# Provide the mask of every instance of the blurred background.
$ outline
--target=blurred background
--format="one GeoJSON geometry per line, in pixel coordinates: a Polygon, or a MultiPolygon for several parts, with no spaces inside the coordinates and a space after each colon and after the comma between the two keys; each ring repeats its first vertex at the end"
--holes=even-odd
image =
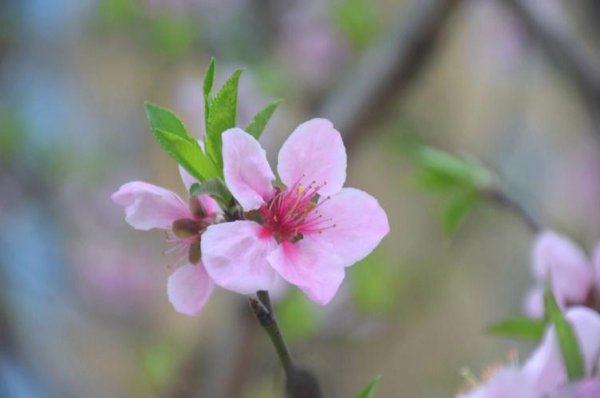
{"type": "Polygon", "coordinates": [[[330,306],[318,307],[292,288],[276,303],[279,318],[295,359],[318,374],[328,397],[353,397],[375,374],[383,374],[379,397],[451,397],[464,382],[458,370],[466,366],[477,372],[488,364],[503,360],[515,346],[524,358],[531,347],[484,336],[485,325],[518,314],[528,285],[531,232],[513,213],[485,205],[470,214],[452,236],[441,228],[443,200],[420,190],[414,182],[415,166],[406,155],[406,142],[415,140],[460,155],[473,156],[498,174],[513,196],[545,225],[572,235],[589,250],[600,237],[600,65],[598,61],[600,8],[595,0],[411,0],[4,0],[0,2],[0,397],[187,397],[268,398],[281,396],[283,375],[272,347],[250,314],[244,297],[219,290],[197,318],[175,314],[166,298],[166,282],[173,259],[165,254],[164,234],[134,231],[123,221],[123,210],[110,202],[110,194],[126,181],[143,180],[184,193],[174,162],[155,144],[146,124],[143,103],[148,100],[177,111],[192,134],[203,137],[202,78],[211,56],[216,56],[218,85],[237,67],[245,67],[240,87],[239,124],[244,126],[255,112],[276,98],[285,99],[261,138],[273,161],[283,140],[302,121],[317,116],[329,117],[344,135],[349,155],[348,184],[376,195],[389,215],[392,232],[370,257],[350,269],[342,289],[330,306]]]}

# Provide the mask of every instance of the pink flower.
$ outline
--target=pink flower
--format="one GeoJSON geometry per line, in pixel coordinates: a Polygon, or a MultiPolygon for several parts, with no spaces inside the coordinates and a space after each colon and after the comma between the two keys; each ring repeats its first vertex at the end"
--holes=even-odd
{"type": "Polygon", "coordinates": [[[207,195],[191,197],[187,204],[175,193],[160,187],[143,182],[134,181],[124,184],[112,196],[112,201],[125,208],[126,220],[132,227],[140,230],[161,229],[168,232],[168,240],[175,245],[171,251],[178,253],[179,257],[176,264],[185,264],[179,268],[168,278],[167,291],[169,299],[176,311],[188,315],[194,315],[198,313],[207,301],[213,291],[213,283],[200,259],[200,237],[204,230],[221,214],[221,210],[215,201],[207,195]]]}
{"type": "Polygon", "coordinates": [[[259,290],[271,290],[280,277],[299,288],[312,300],[324,305],[332,299],[345,276],[345,268],[367,256],[389,231],[387,216],[375,198],[364,192],[353,188],[342,188],[346,177],[346,153],[340,134],[327,119],[313,119],[302,124],[291,134],[280,150],[277,171],[284,186],[273,184],[275,177],[267,161],[265,152],[252,136],[237,128],[226,131],[223,135],[224,178],[228,187],[245,212],[246,219],[210,226],[202,238],[203,261],[209,274],[218,285],[238,293],[249,294],[259,290]]]}
{"type": "Polygon", "coordinates": [[[585,379],[569,384],[558,341],[554,327],[550,327],[547,331],[542,342],[532,354],[523,367],[511,366],[504,367],[497,371],[483,384],[476,387],[466,394],[458,395],[457,398],[503,398],[507,397],[524,398],[585,398],[600,397],[600,380],[594,372],[600,364],[598,356],[600,352],[600,314],[586,307],[574,307],[566,311],[565,316],[572,326],[580,347],[585,367],[585,379]]]}
{"type": "Polygon", "coordinates": [[[530,316],[539,318],[543,316],[543,292],[546,282],[550,278],[553,292],[559,304],[563,308],[568,305],[584,303],[594,285],[594,273],[591,264],[583,251],[567,237],[548,230],[538,234],[533,245],[532,256],[532,272],[537,284],[528,293],[525,303],[525,311],[530,316]]]}

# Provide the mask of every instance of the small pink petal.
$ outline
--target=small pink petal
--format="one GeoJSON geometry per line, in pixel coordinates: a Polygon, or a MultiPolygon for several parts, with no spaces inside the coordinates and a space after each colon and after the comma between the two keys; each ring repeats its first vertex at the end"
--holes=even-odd
{"type": "Polygon", "coordinates": [[[312,119],[298,126],[285,142],[280,150],[278,158],[278,173],[283,183],[290,187],[299,181],[305,187],[313,182],[322,186],[318,193],[325,196],[334,194],[342,188],[346,178],[346,166],[347,160],[345,148],[340,133],[334,128],[332,123],[325,119],[312,119]]]}
{"type": "Polygon", "coordinates": [[[544,309],[544,302],[543,298],[544,294],[544,288],[538,286],[530,289],[525,298],[524,303],[524,310],[526,315],[530,317],[540,319],[544,317],[545,310],[544,309]]]}
{"type": "Polygon", "coordinates": [[[218,204],[211,196],[204,194],[203,194],[198,196],[198,197],[200,201],[204,207],[207,213],[207,216],[211,216],[215,214],[223,214],[223,211],[218,204]]]}
{"type": "Polygon", "coordinates": [[[467,393],[457,395],[457,398],[542,398],[526,375],[517,368],[505,367],[495,371],[489,379],[482,385],[476,387],[467,393]]]}
{"type": "Polygon", "coordinates": [[[600,244],[598,244],[595,248],[593,254],[592,260],[595,277],[595,281],[594,281],[596,289],[600,292],[600,244]]]}
{"type": "Polygon", "coordinates": [[[596,398],[600,397],[600,376],[596,376],[596,377],[585,380],[577,384],[575,395],[575,398],[596,398]]]}
{"type": "MultiPolygon", "coordinates": [[[[555,331],[552,326],[547,332],[541,344],[531,356],[523,368],[526,373],[536,384],[542,393],[549,394],[568,381],[555,331]]],[[[572,326],[577,337],[585,365],[586,376],[590,376],[593,368],[598,359],[597,355],[600,351],[600,315],[591,309],[584,307],[573,307],[566,312],[565,316],[572,326]]]]}
{"type": "Polygon", "coordinates": [[[226,289],[243,294],[250,294],[260,290],[272,290],[276,285],[278,278],[277,274],[267,261],[267,256],[276,248],[276,243],[272,236],[266,232],[262,226],[252,221],[235,221],[210,226],[202,236],[201,243],[202,258],[208,273],[212,277],[216,284],[226,289]]]}
{"type": "Polygon", "coordinates": [[[173,192],[157,186],[143,182],[134,181],[122,185],[111,197],[113,202],[125,208],[126,220],[133,227],[140,230],[149,230],[154,228],[165,229],[169,230],[176,219],[185,218],[189,218],[191,215],[187,205],[173,192]]]}
{"type": "Polygon", "coordinates": [[[268,260],[271,265],[285,280],[301,289],[310,299],[322,305],[329,303],[334,296],[345,276],[345,271],[340,258],[332,253],[331,247],[327,247],[310,238],[306,238],[295,243],[285,242],[269,255],[268,260]]]}
{"type": "Polygon", "coordinates": [[[331,227],[322,230],[319,234],[314,234],[315,238],[322,239],[330,243],[336,255],[342,258],[344,266],[349,266],[362,259],[373,251],[389,231],[387,215],[375,198],[365,192],[352,188],[344,188],[335,195],[325,200],[317,209],[322,215],[324,219],[330,219],[331,227]]]}
{"type": "Polygon", "coordinates": [[[585,300],[593,283],[593,273],[592,268],[583,251],[568,238],[551,231],[544,231],[537,236],[532,250],[532,265],[534,277],[541,283],[545,283],[547,279],[551,277],[553,291],[558,301],[562,303],[578,303],[585,300]]]}
{"type": "Polygon", "coordinates": [[[168,277],[167,290],[169,300],[177,312],[187,315],[192,316],[196,315],[203,307],[206,303],[211,295],[214,285],[203,265],[200,263],[196,265],[187,264],[179,268],[168,277]]]}
{"type": "Polygon", "coordinates": [[[272,196],[273,190],[272,183],[275,178],[267,161],[265,152],[255,138],[238,128],[228,129],[223,134],[223,148],[224,176],[226,185],[245,211],[258,209],[267,200],[272,196]]]}

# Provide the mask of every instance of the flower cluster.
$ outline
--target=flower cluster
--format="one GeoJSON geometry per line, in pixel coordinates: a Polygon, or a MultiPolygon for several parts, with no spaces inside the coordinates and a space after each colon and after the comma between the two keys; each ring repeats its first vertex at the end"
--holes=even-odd
{"type": "MultiPolygon", "coordinates": [[[[340,134],[327,119],[313,119],[302,124],[291,134],[279,152],[277,171],[280,179],[275,177],[267,161],[265,152],[254,137],[238,128],[229,129],[222,134],[223,175],[225,184],[235,200],[231,207],[238,210],[223,209],[208,195],[192,196],[187,204],[173,192],[144,182],[129,182],[111,196],[115,203],[125,208],[127,222],[137,230],[164,229],[179,256],[177,263],[180,267],[169,277],[168,296],[176,311],[193,316],[203,307],[212,292],[214,284],[237,293],[250,294],[260,290],[273,290],[283,281],[296,286],[315,302],[325,305],[333,298],[345,276],[345,269],[368,255],[389,231],[387,216],[375,198],[357,189],[343,187],[346,176],[346,152],[340,134]]],[[[194,182],[186,172],[181,174],[188,188],[194,182]]]]}
{"type": "Polygon", "coordinates": [[[584,307],[573,307],[566,312],[565,316],[572,326],[580,346],[585,366],[585,378],[575,383],[569,383],[567,375],[561,354],[556,331],[553,326],[547,330],[542,342],[523,365],[512,364],[498,369],[482,384],[474,387],[466,393],[457,395],[457,398],[565,398],[595,398],[600,396],[600,378],[595,373],[600,365],[598,354],[600,350],[600,315],[594,311],[584,307]]]}

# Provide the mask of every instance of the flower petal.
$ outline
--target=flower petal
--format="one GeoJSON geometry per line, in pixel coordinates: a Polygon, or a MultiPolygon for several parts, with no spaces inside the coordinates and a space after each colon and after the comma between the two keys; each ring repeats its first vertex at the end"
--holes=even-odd
{"type": "Polygon", "coordinates": [[[260,290],[270,290],[274,288],[278,278],[277,274],[267,261],[267,256],[276,248],[276,243],[272,236],[266,232],[263,227],[252,221],[235,221],[210,226],[202,236],[201,244],[202,260],[208,272],[218,286],[243,294],[250,294],[260,290]]]}
{"type": "Polygon", "coordinates": [[[169,300],[177,312],[190,316],[194,316],[201,310],[208,300],[213,290],[214,285],[213,282],[207,273],[202,263],[195,265],[187,264],[179,268],[168,277],[167,290],[169,300]]]}
{"type": "Polygon", "coordinates": [[[329,120],[323,119],[312,119],[298,126],[285,142],[280,150],[278,158],[278,173],[282,181],[289,187],[298,182],[304,186],[314,183],[322,185],[318,193],[325,196],[332,195],[338,192],[342,187],[346,178],[346,168],[347,160],[345,148],[340,134],[329,120]]]}
{"type": "Polygon", "coordinates": [[[593,282],[593,275],[592,268],[582,250],[567,237],[551,231],[544,231],[537,236],[534,243],[532,254],[532,264],[534,277],[541,283],[545,283],[547,278],[551,277],[552,289],[558,301],[564,304],[565,302],[579,303],[586,299],[593,282]]]}
{"type": "Polygon", "coordinates": [[[344,266],[349,266],[362,259],[371,253],[389,231],[389,226],[386,213],[375,198],[363,191],[352,188],[343,188],[339,193],[324,200],[316,210],[320,212],[324,219],[331,220],[332,226],[321,231],[315,238],[322,239],[331,244],[336,255],[342,258],[344,266]]]}
{"type": "Polygon", "coordinates": [[[457,398],[541,398],[534,388],[533,384],[520,369],[509,367],[505,367],[494,371],[490,378],[482,385],[476,387],[467,393],[457,395],[457,398]]]}
{"type": "Polygon", "coordinates": [[[122,185],[111,197],[113,202],[125,208],[126,220],[133,227],[140,230],[149,230],[155,228],[170,230],[174,220],[182,218],[189,218],[191,214],[186,204],[174,193],[161,187],[143,182],[135,181],[122,185]]]}
{"type": "Polygon", "coordinates": [[[322,305],[329,303],[334,296],[345,276],[345,271],[340,258],[332,253],[331,247],[326,246],[310,238],[306,238],[295,243],[285,242],[269,255],[268,260],[271,265],[285,280],[301,289],[310,299],[322,305]]]}
{"type": "Polygon", "coordinates": [[[529,290],[525,298],[523,305],[525,314],[530,317],[540,319],[544,317],[544,288],[537,286],[529,290]]]}
{"type": "MultiPolygon", "coordinates": [[[[543,394],[548,394],[567,382],[567,377],[555,331],[553,327],[548,330],[541,344],[531,356],[525,365],[523,369],[534,382],[543,394]]],[[[573,307],[567,311],[565,316],[572,326],[577,337],[585,364],[586,375],[589,376],[597,360],[600,347],[600,315],[593,310],[583,307],[573,307]]]]}
{"type": "Polygon", "coordinates": [[[266,158],[265,152],[255,138],[238,128],[228,129],[223,134],[223,148],[224,176],[226,184],[233,195],[246,211],[257,209],[271,197],[273,192],[272,182],[275,178],[266,158]]]}

